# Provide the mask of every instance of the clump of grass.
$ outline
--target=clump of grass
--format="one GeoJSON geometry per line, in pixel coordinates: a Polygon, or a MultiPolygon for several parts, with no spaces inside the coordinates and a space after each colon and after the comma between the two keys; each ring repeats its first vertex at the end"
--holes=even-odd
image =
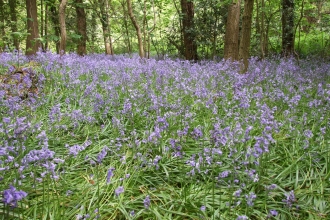
{"type": "MultiPolygon", "coordinates": [[[[119,56],[90,55],[83,57],[71,54],[60,57],[51,53],[40,53],[35,58],[34,72],[45,77],[39,85],[43,92],[33,99],[24,99],[20,96],[6,97],[4,87],[0,87],[0,154],[1,200],[0,215],[7,219],[85,219],[90,218],[111,219],[322,219],[329,215],[329,162],[330,154],[329,119],[330,96],[329,65],[320,61],[302,60],[298,64],[293,60],[272,59],[258,62],[252,59],[247,74],[241,75],[237,64],[206,62],[199,64],[166,59],[161,61],[149,60],[119,56]]],[[[12,53],[1,53],[1,69],[9,68],[17,59],[12,53]]],[[[21,57],[21,65],[28,65],[28,61],[21,57]]]]}

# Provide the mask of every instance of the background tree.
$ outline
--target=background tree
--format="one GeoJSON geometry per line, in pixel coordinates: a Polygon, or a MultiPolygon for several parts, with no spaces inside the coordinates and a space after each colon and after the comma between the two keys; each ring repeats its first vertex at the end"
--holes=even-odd
{"type": "Polygon", "coordinates": [[[225,20],[227,16],[227,8],[225,2],[220,2],[216,0],[200,0],[194,2],[194,9],[195,13],[194,18],[194,24],[195,40],[198,47],[198,55],[200,59],[215,59],[219,54],[223,45],[223,41],[218,39],[225,33],[225,20]]]}
{"type": "MultiPolygon", "coordinates": [[[[286,57],[297,52],[300,57],[311,54],[315,55],[326,56],[330,55],[330,39],[328,33],[330,29],[330,2],[326,0],[275,0],[271,1],[259,0],[254,0],[255,10],[248,16],[247,9],[248,3],[252,0],[230,0],[226,1],[208,0],[138,0],[134,1],[120,0],[66,0],[65,21],[67,34],[65,50],[76,51],[80,54],[105,52],[109,54],[118,53],[131,53],[138,50],[141,55],[140,45],[143,50],[143,57],[161,57],[166,55],[188,59],[217,59],[223,57],[234,60],[246,60],[251,55],[263,58],[273,54],[281,54],[286,57]],[[251,17],[254,21],[250,28],[246,25],[247,17],[251,17]],[[140,35],[137,34],[136,24],[139,26],[140,35]],[[250,29],[252,35],[244,34],[250,29]],[[129,14],[128,5],[133,9],[129,14]],[[239,21],[240,11],[244,12],[239,21]],[[135,44],[139,40],[141,44],[135,44]]],[[[25,50],[26,39],[21,38],[27,34],[31,36],[27,31],[25,11],[27,11],[26,2],[15,0],[0,0],[0,46],[3,51],[6,46],[11,50],[19,47],[17,42],[21,43],[20,47],[25,50]]],[[[49,49],[60,53],[60,41],[65,38],[60,36],[59,7],[63,0],[34,0],[37,4],[38,36],[34,36],[31,44],[38,39],[44,50],[49,49]]],[[[29,22],[36,19],[29,18],[29,22]]]]}
{"type": "Polygon", "coordinates": [[[290,56],[294,54],[294,4],[294,0],[282,0],[282,56],[290,56]]]}
{"type": "Polygon", "coordinates": [[[0,52],[2,52],[5,48],[6,43],[4,42],[6,41],[5,38],[6,33],[5,28],[6,24],[5,26],[5,9],[4,5],[5,7],[3,0],[0,0],[0,52]]]}
{"type": "Polygon", "coordinates": [[[26,0],[27,20],[27,31],[28,33],[26,41],[26,55],[32,55],[36,53],[40,47],[39,35],[38,26],[37,11],[37,7],[36,0],[26,0]]]}
{"type": "Polygon", "coordinates": [[[48,36],[47,35],[48,39],[47,41],[51,40],[55,43],[56,53],[59,54],[60,52],[60,29],[59,20],[58,5],[57,0],[49,0],[45,3],[48,5],[49,11],[47,11],[49,14],[49,16],[48,16],[52,24],[53,31],[53,35],[52,36],[48,36]]]}
{"type": "Polygon", "coordinates": [[[90,24],[89,27],[88,29],[87,27],[87,40],[89,40],[89,42],[90,52],[94,53],[96,51],[97,39],[97,12],[94,10],[89,10],[91,11],[90,16],[90,22],[86,25],[90,24]],[[88,34],[89,32],[89,36],[88,34]]]}
{"type": "Polygon", "coordinates": [[[59,15],[60,33],[61,38],[60,41],[60,48],[59,48],[61,56],[63,54],[65,54],[66,48],[66,38],[67,40],[66,25],[65,21],[66,16],[65,11],[68,0],[61,0],[61,2],[59,8],[59,15]]]}
{"type": "Polygon", "coordinates": [[[107,54],[113,54],[112,40],[111,37],[110,33],[109,14],[109,4],[108,0],[98,0],[97,4],[99,5],[97,6],[94,4],[96,9],[97,8],[100,21],[102,26],[103,38],[105,50],[106,55],[107,54]]]}
{"type": "Polygon", "coordinates": [[[228,15],[226,25],[225,41],[224,48],[224,57],[225,59],[238,60],[239,39],[239,28],[240,8],[240,0],[235,0],[229,5],[228,10],[228,15]]]}
{"type": "Polygon", "coordinates": [[[139,25],[133,13],[132,4],[130,0],[126,0],[127,3],[128,13],[133,25],[134,25],[135,28],[138,41],[139,52],[139,56],[142,58],[144,58],[145,57],[143,45],[142,38],[141,30],[139,25]]]}
{"type": "MultiPolygon", "coordinates": [[[[16,0],[11,0],[9,1],[10,15],[10,25],[12,33],[14,33],[18,32],[17,23],[17,19],[16,0]]],[[[19,50],[19,40],[16,36],[15,33],[13,36],[12,34],[13,40],[14,49],[19,50]]]]}
{"type": "Polygon", "coordinates": [[[87,53],[86,49],[87,33],[86,15],[83,3],[83,0],[75,0],[75,5],[77,17],[77,30],[80,36],[78,41],[77,50],[77,54],[82,55],[86,54],[87,53]]]}
{"type": "Polygon", "coordinates": [[[126,0],[122,0],[121,3],[122,8],[123,12],[123,21],[124,29],[125,43],[127,46],[127,52],[130,53],[132,52],[131,40],[129,32],[129,16],[127,10],[127,5],[126,0]]]}
{"type": "Polygon", "coordinates": [[[240,43],[239,48],[239,60],[243,60],[243,65],[242,72],[246,72],[248,67],[248,62],[250,46],[251,36],[251,26],[252,22],[253,10],[254,0],[245,0],[244,3],[244,11],[242,21],[242,26],[240,43]]]}
{"type": "Polygon", "coordinates": [[[45,16],[44,18],[45,11],[44,0],[40,0],[40,14],[39,12],[40,16],[39,15],[40,19],[40,30],[39,28],[40,32],[40,36],[41,42],[40,42],[42,50],[45,51],[45,43],[44,45],[45,40],[44,37],[45,33],[44,35],[45,25],[45,16]]]}
{"type": "Polygon", "coordinates": [[[194,22],[194,4],[192,0],[181,0],[180,3],[181,3],[182,19],[182,23],[184,47],[184,55],[187,60],[198,60],[197,50],[196,41],[195,43],[194,22]]]}

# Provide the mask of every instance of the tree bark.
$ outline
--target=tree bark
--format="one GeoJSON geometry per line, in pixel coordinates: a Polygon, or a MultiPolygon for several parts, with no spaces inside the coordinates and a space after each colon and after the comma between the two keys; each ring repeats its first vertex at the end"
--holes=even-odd
{"type": "Polygon", "coordinates": [[[181,0],[181,10],[183,18],[182,19],[183,37],[184,49],[184,53],[185,59],[190,60],[198,60],[197,47],[195,40],[194,27],[193,18],[194,20],[194,6],[193,1],[189,0],[181,0]]]}
{"type": "Polygon", "coordinates": [[[48,33],[48,5],[46,1],[45,6],[45,12],[46,10],[45,17],[45,22],[44,33],[46,37],[45,48],[45,50],[48,50],[49,48],[48,33]]]}
{"type": "MultiPolygon", "coordinates": [[[[9,1],[10,13],[10,17],[11,25],[10,23],[11,30],[12,32],[16,32],[18,31],[17,24],[17,16],[16,5],[16,0],[11,0],[9,1]]],[[[13,44],[16,50],[19,50],[19,38],[18,40],[17,36],[13,35],[13,44]]]]}
{"type": "Polygon", "coordinates": [[[129,33],[128,24],[128,14],[126,10],[125,3],[123,0],[121,3],[123,9],[124,17],[124,21],[123,19],[125,30],[125,35],[126,35],[125,39],[127,46],[127,52],[130,54],[132,51],[131,46],[131,42],[129,33]]]}
{"type": "Polygon", "coordinates": [[[91,19],[91,36],[89,44],[91,48],[90,49],[93,54],[95,51],[95,43],[97,40],[97,36],[96,32],[97,28],[96,29],[97,25],[97,15],[95,10],[92,10],[91,19]]]}
{"type": "Polygon", "coordinates": [[[286,57],[294,55],[294,0],[282,0],[282,56],[286,57]]]}
{"type": "MultiPolygon", "coordinates": [[[[50,16],[53,28],[54,28],[54,33],[57,38],[60,39],[60,33],[59,20],[59,16],[57,8],[55,6],[55,0],[52,0],[52,2],[46,2],[46,4],[49,4],[50,10],[50,16]]],[[[58,40],[57,39],[55,43],[56,45],[56,51],[58,55],[60,52],[60,41],[58,40]]]]}
{"type": "Polygon", "coordinates": [[[224,57],[227,61],[227,59],[231,59],[233,61],[238,60],[239,39],[239,27],[240,7],[240,0],[236,0],[236,2],[234,2],[229,5],[228,14],[226,25],[225,41],[224,50],[224,57]]]}
{"type": "Polygon", "coordinates": [[[239,60],[243,60],[243,66],[242,71],[244,74],[247,70],[248,68],[248,63],[249,53],[251,38],[251,32],[252,16],[253,10],[254,0],[245,0],[244,3],[244,10],[242,22],[241,38],[240,42],[239,53],[239,60]]]}
{"type": "Polygon", "coordinates": [[[81,56],[85,55],[86,53],[86,46],[87,34],[86,29],[87,31],[86,15],[85,10],[83,4],[83,0],[75,0],[76,11],[77,17],[77,30],[80,36],[80,38],[77,47],[77,54],[81,56]]]}
{"type": "Polygon", "coordinates": [[[36,38],[39,38],[38,24],[37,15],[37,9],[36,0],[26,0],[27,18],[27,29],[28,35],[26,41],[26,55],[33,55],[37,53],[39,46],[40,48],[40,41],[36,38]]]}
{"type": "Polygon", "coordinates": [[[3,0],[0,0],[0,52],[2,52],[5,48],[6,43],[5,40],[5,33],[6,35],[5,26],[5,13],[4,4],[3,0]]]}
{"type": "Polygon", "coordinates": [[[140,57],[143,58],[145,57],[144,52],[142,38],[142,36],[140,28],[137,22],[133,13],[132,8],[131,0],[126,0],[127,4],[128,12],[130,18],[135,28],[137,35],[138,40],[139,54],[140,57]]]}
{"type": "Polygon", "coordinates": [[[66,46],[67,33],[66,32],[65,14],[65,11],[68,0],[61,0],[61,2],[59,8],[59,17],[60,31],[61,35],[60,44],[60,53],[61,55],[65,54],[66,46]]]}
{"type": "MultiPolygon", "coordinates": [[[[44,36],[44,20],[45,22],[44,17],[44,1],[42,0],[40,0],[40,38],[43,38],[44,36]]],[[[45,51],[45,46],[43,42],[43,41],[40,42],[42,50],[43,51],[45,51]]]]}
{"type": "Polygon", "coordinates": [[[112,54],[113,56],[113,51],[112,46],[110,34],[109,20],[108,9],[108,0],[99,0],[99,5],[101,13],[100,19],[102,27],[104,43],[105,47],[105,53],[108,54],[112,54]]]}

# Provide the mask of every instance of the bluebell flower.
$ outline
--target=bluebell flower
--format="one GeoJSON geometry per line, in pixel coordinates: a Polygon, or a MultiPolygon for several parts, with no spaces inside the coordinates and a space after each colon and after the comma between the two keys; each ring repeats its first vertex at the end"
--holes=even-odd
{"type": "Polygon", "coordinates": [[[108,170],[107,177],[107,181],[106,181],[108,185],[111,181],[111,177],[115,174],[112,172],[116,169],[115,168],[111,168],[108,170]]]}
{"type": "Polygon", "coordinates": [[[242,189],[237,189],[239,190],[237,190],[232,194],[236,197],[240,197],[242,192],[242,189]]]}
{"type": "Polygon", "coordinates": [[[239,216],[235,219],[238,220],[248,220],[248,217],[246,215],[242,215],[240,216],[239,216]]]}
{"type": "Polygon", "coordinates": [[[143,202],[144,203],[144,207],[147,209],[149,209],[150,203],[150,197],[151,196],[147,195],[143,202]]]}
{"type": "Polygon", "coordinates": [[[248,206],[252,206],[255,204],[253,202],[257,197],[255,193],[252,192],[247,195],[245,195],[245,196],[247,200],[247,204],[248,206]]]}
{"type": "Polygon", "coordinates": [[[117,197],[124,192],[124,187],[123,186],[119,186],[116,190],[115,188],[115,194],[117,197]]]}
{"type": "Polygon", "coordinates": [[[278,212],[275,210],[270,210],[269,213],[269,215],[274,216],[274,217],[278,215],[278,212]]]}
{"type": "Polygon", "coordinates": [[[13,207],[17,207],[17,202],[21,200],[27,196],[27,193],[21,190],[16,190],[16,188],[12,186],[10,186],[10,188],[6,190],[4,190],[3,195],[3,201],[4,203],[13,207]]]}
{"type": "Polygon", "coordinates": [[[102,162],[106,155],[107,155],[108,147],[104,147],[98,155],[97,157],[97,161],[99,164],[102,163],[102,162]]]}
{"type": "Polygon", "coordinates": [[[289,193],[285,193],[286,199],[281,200],[286,203],[287,207],[291,208],[294,202],[296,202],[296,198],[295,197],[294,192],[292,189],[289,193]]]}

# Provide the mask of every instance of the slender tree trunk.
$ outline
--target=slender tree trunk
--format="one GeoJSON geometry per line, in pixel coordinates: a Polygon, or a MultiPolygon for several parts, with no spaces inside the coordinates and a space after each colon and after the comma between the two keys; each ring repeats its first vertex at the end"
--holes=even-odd
{"type": "Polygon", "coordinates": [[[77,55],[78,53],[81,57],[82,56],[86,54],[86,46],[87,34],[86,29],[87,31],[86,15],[85,10],[83,6],[83,0],[75,0],[76,9],[77,19],[77,29],[80,36],[80,38],[77,47],[77,55]]]}
{"type": "Polygon", "coordinates": [[[125,30],[125,39],[127,47],[127,52],[130,54],[132,50],[131,49],[131,45],[129,32],[128,25],[128,13],[126,9],[125,3],[126,0],[121,2],[122,7],[124,16],[124,21],[123,19],[125,30]]]}
{"type": "Polygon", "coordinates": [[[38,24],[37,15],[37,9],[36,0],[26,0],[27,18],[27,27],[28,35],[26,41],[26,55],[31,55],[36,54],[37,51],[40,46],[40,41],[36,38],[39,38],[38,24]]]}
{"type": "MultiPolygon", "coordinates": [[[[12,32],[16,32],[18,31],[17,24],[17,19],[16,0],[10,0],[9,3],[10,11],[10,15],[11,25],[10,23],[11,30],[12,32]]],[[[16,36],[13,36],[13,44],[16,50],[19,50],[19,38],[18,40],[16,36]]]]}
{"type": "MultiPolygon", "coordinates": [[[[213,13],[214,13],[216,17],[215,16],[215,21],[213,25],[213,30],[212,47],[212,59],[214,60],[216,59],[217,45],[218,30],[217,26],[219,21],[219,16],[215,9],[212,10],[214,10],[213,13]]],[[[214,2],[212,1],[212,3],[216,3],[214,2]]]]}
{"type": "Polygon", "coordinates": [[[198,60],[197,50],[197,46],[195,40],[195,35],[193,30],[194,26],[193,20],[194,18],[194,6],[193,1],[185,0],[181,0],[181,11],[183,15],[182,24],[183,32],[184,52],[185,58],[188,60],[198,60]]]}
{"type": "Polygon", "coordinates": [[[225,59],[238,60],[239,39],[239,27],[240,7],[240,0],[236,0],[236,2],[234,2],[229,5],[228,14],[226,25],[225,41],[224,50],[224,57],[225,59]]]}
{"type": "Polygon", "coordinates": [[[261,41],[260,42],[262,58],[263,58],[267,55],[266,48],[266,43],[267,41],[265,31],[265,26],[264,28],[265,22],[265,13],[264,8],[265,10],[265,4],[264,0],[261,0],[261,5],[262,9],[261,16],[261,33],[260,37],[261,41]]]}
{"type": "Polygon", "coordinates": [[[0,0],[0,54],[5,48],[6,43],[5,40],[5,33],[6,35],[5,28],[5,13],[4,4],[3,0],[0,0]]]}
{"type": "Polygon", "coordinates": [[[145,52],[145,57],[148,57],[147,42],[147,19],[146,4],[146,0],[143,0],[143,26],[142,30],[143,36],[143,48],[145,52]]]}
{"type": "MultiPolygon", "coordinates": [[[[183,24],[183,19],[179,19],[179,23],[180,37],[180,43],[178,43],[174,40],[176,39],[168,38],[168,39],[172,45],[174,45],[180,55],[185,56],[184,40],[183,31],[184,33],[183,24]]],[[[175,8],[177,12],[177,14],[181,15],[182,10],[182,8],[180,12],[179,6],[178,8],[176,1],[177,0],[172,0],[175,8]]]]}
{"type": "Polygon", "coordinates": [[[66,32],[65,13],[66,7],[68,0],[61,0],[61,2],[59,8],[59,20],[61,36],[60,45],[60,53],[61,55],[65,54],[66,46],[67,33],[66,32]]]}
{"type": "MultiPolygon", "coordinates": [[[[55,36],[59,38],[60,40],[60,35],[59,18],[59,14],[57,8],[55,6],[55,0],[51,0],[53,1],[48,3],[50,8],[51,19],[52,25],[54,29],[55,36]]],[[[60,41],[58,40],[57,39],[55,43],[56,45],[56,51],[58,55],[60,52],[60,41]]]]}
{"type": "Polygon", "coordinates": [[[248,68],[248,63],[249,53],[251,38],[251,32],[252,18],[253,10],[254,0],[245,0],[244,3],[244,9],[242,25],[241,37],[239,51],[239,60],[243,60],[243,67],[242,72],[246,72],[248,68]]]}
{"type": "Polygon", "coordinates": [[[259,35],[260,47],[261,59],[264,59],[266,52],[266,48],[265,41],[266,43],[265,34],[265,19],[264,4],[264,0],[261,0],[261,5],[259,8],[259,0],[257,0],[256,3],[256,33],[258,37],[259,35]],[[261,12],[260,14],[260,10],[261,8],[261,12]]]}
{"type": "MultiPolygon", "coordinates": [[[[40,0],[40,10],[41,8],[40,13],[40,38],[43,38],[44,36],[44,1],[42,0],[40,0]]],[[[45,46],[43,42],[40,42],[42,50],[43,51],[45,51],[45,46]]]]}
{"type": "Polygon", "coordinates": [[[102,27],[104,43],[105,47],[105,53],[108,54],[113,54],[111,45],[110,29],[109,25],[108,4],[108,0],[99,0],[99,4],[101,13],[100,19],[102,27]]]}
{"type": "Polygon", "coordinates": [[[91,46],[91,52],[94,53],[95,51],[95,42],[97,41],[97,37],[96,32],[97,23],[96,18],[97,20],[97,15],[95,10],[92,10],[91,19],[91,38],[89,43],[91,46]]]}
{"type": "Polygon", "coordinates": [[[137,22],[133,13],[132,8],[131,0],[126,0],[127,4],[128,12],[130,18],[135,28],[137,34],[139,50],[139,56],[142,58],[146,57],[145,56],[143,47],[142,36],[141,32],[140,27],[137,22]]]}
{"type": "Polygon", "coordinates": [[[45,50],[48,50],[49,49],[48,34],[48,5],[46,2],[45,7],[45,12],[46,10],[45,17],[45,28],[44,33],[46,37],[45,42],[45,50]]]}
{"type": "Polygon", "coordinates": [[[294,55],[294,0],[282,0],[282,56],[286,57],[294,55]]]}

